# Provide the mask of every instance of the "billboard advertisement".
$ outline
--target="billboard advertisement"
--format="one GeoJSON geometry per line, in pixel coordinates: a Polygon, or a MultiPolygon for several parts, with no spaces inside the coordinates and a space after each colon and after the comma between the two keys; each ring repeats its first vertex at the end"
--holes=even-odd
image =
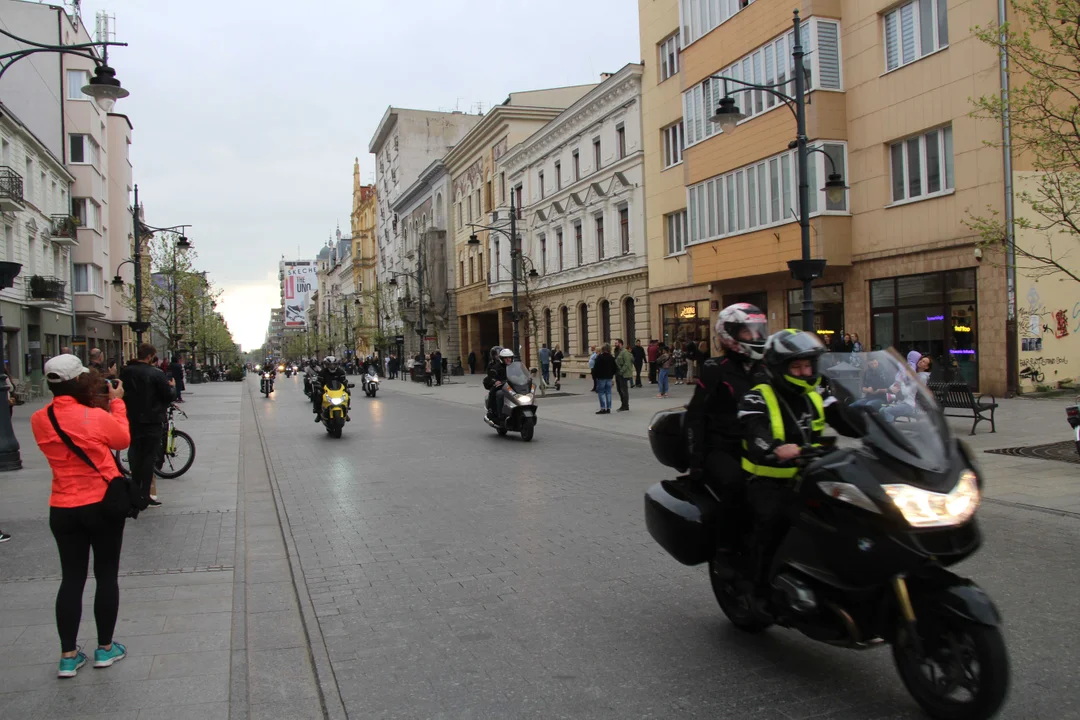
{"type": "Polygon", "coordinates": [[[285,261],[284,266],[284,328],[302,329],[307,327],[307,311],[312,293],[317,288],[316,264],[310,261],[285,261]]]}

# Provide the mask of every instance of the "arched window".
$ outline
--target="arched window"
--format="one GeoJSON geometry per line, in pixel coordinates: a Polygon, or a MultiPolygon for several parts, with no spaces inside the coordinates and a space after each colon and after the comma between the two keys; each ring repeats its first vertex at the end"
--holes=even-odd
{"type": "Polygon", "coordinates": [[[588,317],[588,306],[583,302],[579,307],[579,316],[578,320],[579,326],[579,354],[585,355],[588,354],[589,346],[588,317]]]}
{"type": "Polygon", "coordinates": [[[610,313],[610,304],[608,300],[604,299],[599,303],[600,319],[600,343],[609,343],[611,340],[610,313]]]}
{"type": "Polygon", "coordinates": [[[545,308],[543,312],[544,330],[545,343],[546,343],[549,349],[552,348],[552,322],[551,311],[549,308],[545,308]]]}
{"type": "Polygon", "coordinates": [[[627,297],[623,302],[623,327],[624,341],[627,347],[633,347],[636,340],[636,333],[635,314],[636,312],[635,301],[633,297],[627,297]]]}
{"type": "Polygon", "coordinates": [[[434,220],[437,227],[441,229],[445,229],[444,218],[443,197],[441,193],[438,193],[436,197],[434,216],[434,220]]]}
{"type": "Polygon", "coordinates": [[[570,354],[570,337],[569,328],[568,307],[562,306],[560,310],[561,338],[561,344],[564,354],[570,354]]]}

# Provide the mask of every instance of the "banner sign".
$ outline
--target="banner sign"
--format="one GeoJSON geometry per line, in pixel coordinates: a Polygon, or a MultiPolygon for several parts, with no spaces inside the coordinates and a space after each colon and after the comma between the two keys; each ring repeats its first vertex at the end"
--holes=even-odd
{"type": "Polygon", "coordinates": [[[310,300],[310,296],[317,286],[317,267],[313,261],[284,261],[284,327],[298,329],[307,328],[307,312],[310,300]]]}

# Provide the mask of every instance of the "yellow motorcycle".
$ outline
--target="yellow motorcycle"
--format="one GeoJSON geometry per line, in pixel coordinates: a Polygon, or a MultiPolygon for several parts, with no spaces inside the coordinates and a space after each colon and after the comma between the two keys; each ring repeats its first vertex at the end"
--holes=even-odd
{"type": "Polygon", "coordinates": [[[320,417],[328,433],[335,438],[340,438],[345,423],[350,419],[348,415],[350,400],[348,391],[353,385],[349,383],[344,383],[338,380],[333,380],[323,387],[322,406],[320,417]]]}

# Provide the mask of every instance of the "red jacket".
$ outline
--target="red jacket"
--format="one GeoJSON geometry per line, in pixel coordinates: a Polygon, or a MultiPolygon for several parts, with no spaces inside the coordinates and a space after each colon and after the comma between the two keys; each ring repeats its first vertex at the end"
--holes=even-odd
{"type": "Polygon", "coordinates": [[[36,441],[49,463],[53,473],[52,490],[49,503],[51,507],[77,507],[101,502],[109,482],[119,474],[111,451],[126,448],[131,443],[125,405],[122,399],[113,399],[110,403],[110,411],[85,406],[68,396],[55,397],[52,404],[58,425],[86,454],[99,470],[95,473],[65,445],[55,431],[47,413],[48,405],[32,414],[31,421],[32,430],[36,441]]]}
{"type": "Polygon", "coordinates": [[[652,343],[647,346],[646,353],[649,364],[655,362],[659,353],[659,343],[652,343]]]}

